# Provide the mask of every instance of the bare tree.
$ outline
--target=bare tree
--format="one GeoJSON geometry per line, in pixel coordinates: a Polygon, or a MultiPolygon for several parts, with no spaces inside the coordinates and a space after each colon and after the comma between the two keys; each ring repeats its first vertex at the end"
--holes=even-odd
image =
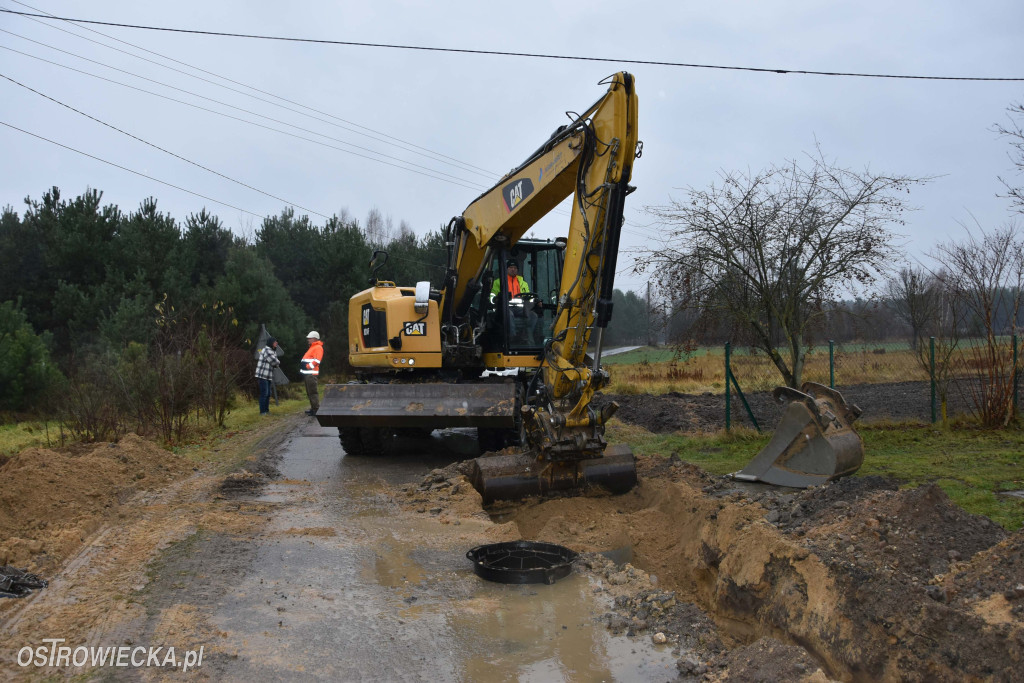
{"type": "Polygon", "coordinates": [[[949,274],[941,269],[934,272],[921,268],[903,268],[899,274],[889,279],[886,284],[887,303],[898,319],[903,321],[912,329],[912,345],[921,369],[933,376],[943,421],[947,418],[949,388],[957,367],[956,359],[963,327],[963,310],[958,297],[953,294],[949,274]]]}
{"type": "Polygon", "coordinates": [[[394,237],[394,226],[393,219],[390,215],[385,217],[378,208],[372,207],[368,213],[365,225],[364,232],[368,243],[375,248],[382,248],[390,242],[394,237]]]}
{"type": "Polygon", "coordinates": [[[826,162],[819,148],[803,167],[795,161],[755,173],[721,172],[720,182],[705,189],[688,188],[688,199],[646,209],[667,228],[662,246],[640,255],[637,271],[649,271],[663,287],[681,293],[684,305],[703,308],[708,314],[731,317],[751,334],[754,347],[766,351],[788,386],[800,387],[807,348],[806,336],[839,296],[861,286],[869,286],[900,254],[890,225],[902,224],[901,215],[908,208],[903,198],[911,186],[928,180],[843,169],[826,162]]]}
{"type": "Polygon", "coordinates": [[[931,335],[938,320],[942,297],[942,290],[940,280],[922,268],[902,268],[898,274],[888,279],[885,286],[885,291],[888,305],[898,319],[907,324],[911,331],[913,349],[919,349],[924,338],[931,335]]]}
{"type": "Polygon", "coordinates": [[[956,317],[959,324],[969,326],[964,332],[981,337],[982,343],[968,346],[964,352],[969,355],[966,366],[974,372],[977,381],[966,384],[967,391],[982,424],[991,427],[1005,426],[1012,417],[1013,386],[1018,369],[1014,367],[1007,336],[1018,332],[1024,282],[1024,236],[1016,224],[1010,223],[988,233],[978,224],[974,232],[966,226],[967,238],[961,242],[949,242],[938,245],[931,256],[944,267],[947,274],[946,284],[962,314],[956,317]]]}
{"type": "MultiPolygon", "coordinates": [[[[996,124],[995,131],[1001,135],[1009,138],[1012,151],[1010,156],[1018,171],[1024,174],[1024,127],[1020,124],[1024,117],[1024,103],[1014,103],[1007,108],[1007,124],[996,124]]],[[[1012,183],[999,176],[1000,181],[1006,186],[1009,197],[1019,212],[1024,213],[1024,186],[1014,187],[1012,183]]]]}

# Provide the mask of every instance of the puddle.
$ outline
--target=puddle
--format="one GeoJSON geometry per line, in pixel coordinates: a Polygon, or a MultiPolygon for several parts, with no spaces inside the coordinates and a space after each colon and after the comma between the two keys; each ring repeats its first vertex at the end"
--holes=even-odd
{"type": "Polygon", "coordinates": [[[574,574],[552,585],[514,586],[481,582],[474,596],[454,618],[454,630],[465,638],[475,651],[465,662],[465,680],[560,682],[673,680],[678,674],[670,646],[656,646],[645,638],[633,639],[611,635],[599,620],[603,610],[593,597],[593,587],[586,577],[574,574]]]}
{"type": "Polygon", "coordinates": [[[412,584],[420,584],[424,579],[424,573],[417,563],[411,561],[403,550],[386,547],[382,550],[377,551],[373,569],[373,578],[380,586],[395,587],[402,587],[412,584]]]}

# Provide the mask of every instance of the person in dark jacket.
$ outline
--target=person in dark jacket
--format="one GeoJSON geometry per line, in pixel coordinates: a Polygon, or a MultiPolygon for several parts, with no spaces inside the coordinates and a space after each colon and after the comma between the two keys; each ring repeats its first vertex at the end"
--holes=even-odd
{"type": "Polygon", "coordinates": [[[274,373],[274,369],[280,365],[280,361],[277,355],[277,340],[271,336],[267,341],[267,345],[258,353],[255,377],[256,377],[259,385],[259,405],[260,415],[269,415],[269,401],[274,373]]]}

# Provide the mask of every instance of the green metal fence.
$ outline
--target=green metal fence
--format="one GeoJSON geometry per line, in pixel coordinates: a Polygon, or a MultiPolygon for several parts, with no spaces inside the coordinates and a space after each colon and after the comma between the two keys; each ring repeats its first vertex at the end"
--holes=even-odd
{"type": "MultiPolygon", "coordinates": [[[[864,419],[914,420],[933,423],[959,416],[970,417],[991,426],[1016,422],[1018,414],[1020,362],[1017,335],[991,339],[948,340],[932,338],[921,344],[905,341],[828,343],[812,347],[806,355],[802,379],[837,388],[849,402],[858,404],[864,411],[864,419]]],[[[782,383],[782,375],[763,351],[733,348],[728,342],[724,348],[726,430],[736,421],[758,428],[770,422],[779,412],[767,392],[782,383]],[[733,391],[740,400],[738,405],[731,400],[733,391]]]]}

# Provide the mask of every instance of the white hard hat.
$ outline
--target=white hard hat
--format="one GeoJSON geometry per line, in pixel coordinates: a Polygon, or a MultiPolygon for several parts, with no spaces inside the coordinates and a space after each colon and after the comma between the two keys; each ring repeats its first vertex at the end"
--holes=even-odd
{"type": "Polygon", "coordinates": [[[307,334],[307,339],[315,339],[319,340],[320,336],[318,332],[316,331],[312,331],[307,334]]]}

